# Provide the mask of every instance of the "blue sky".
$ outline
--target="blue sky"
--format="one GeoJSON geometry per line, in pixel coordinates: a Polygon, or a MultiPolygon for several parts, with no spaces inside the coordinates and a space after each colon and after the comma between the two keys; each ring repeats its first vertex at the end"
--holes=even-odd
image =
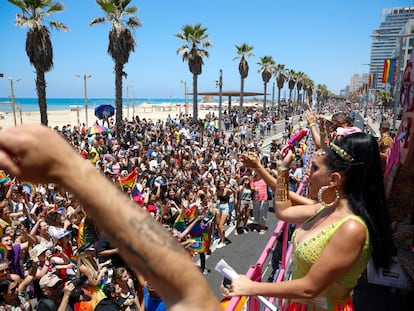
{"type": "MultiPolygon", "coordinates": [[[[348,84],[353,74],[367,72],[369,68],[361,64],[369,63],[371,42],[370,33],[379,26],[381,9],[386,8],[413,5],[412,0],[347,0],[305,0],[287,1],[265,0],[252,1],[242,0],[177,1],[143,0],[133,0],[132,4],[139,7],[137,15],[143,25],[134,33],[137,45],[125,67],[128,77],[124,82],[124,98],[126,93],[126,85],[134,85],[129,88],[129,97],[144,98],[183,98],[184,87],[180,80],[186,80],[191,93],[192,77],[187,65],[175,51],[185,43],[175,37],[184,24],[194,24],[199,22],[208,29],[213,47],[209,48],[210,57],[204,60],[203,72],[198,79],[198,91],[216,91],[215,81],[219,75],[219,70],[223,69],[223,90],[240,90],[240,77],[238,71],[238,60],[232,60],[236,53],[235,46],[245,42],[254,47],[254,57],[248,59],[250,67],[249,75],[245,81],[245,90],[263,92],[263,83],[256,64],[261,56],[271,55],[278,64],[282,62],[287,68],[305,72],[317,84],[326,84],[331,92],[337,93],[348,84]]],[[[66,7],[63,13],[53,15],[50,19],[64,22],[70,29],[69,33],[52,30],[51,36],[54,51],[54,68],[46,74],[48,98],[83,97],[83,81],[74,74],[92,74],[91,78],[87,80],[88,98],[113,98],[115,94],[114,87],[113,61],[107,53],[109,24],[88,27],[89,20],[104,14],[93,0],[62,0],[66,7]]],[[[25,52],[26,29],[13,25],[18,8],[5,0],[0,3],[0,36],[2,40],[0,63],[0,73],[4,73],[4,78],[0,78],[0,97],[10,97],[10,84],[6,77],[22,78],[14,87],[16,97],[36,97],[35,84],[35,70],[31,65],[25,52]]]]}

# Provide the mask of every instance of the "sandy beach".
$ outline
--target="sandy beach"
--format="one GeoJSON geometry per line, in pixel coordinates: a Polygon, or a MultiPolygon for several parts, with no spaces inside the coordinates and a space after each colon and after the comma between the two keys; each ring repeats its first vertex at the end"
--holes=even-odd
{"type": "MultiPolygon", "coordinates": [[[[123,117],[130,119],[137,115],[141,118],[150,119],[154,121],[160,120],[165,121],[169,115],[173,118],[177,115],[184,113],[192,115],[192,104],[188,104],[187,110],[184,104],[166,104],[153,105],[145,104],[137,106],[123,109],[123,117]]],[[[85,108],[76,108],[68,110],[48,110],[48,122],[50,127],[58,126],[60,128],[65,125],[75,126],[86,122],[85,108]]],[[[16,111],[16,114],[10,113],[2,114],[0,118],[0,129],[4,129],[14,127],[15,125],[40,124],[40,112],[26,112],[16,111]]],[[[200,103],[198,112],[199,118],[204,118],[208,113],[218,115],[218,103],[200,103]]],[[[97,120],[101,124],[94,114],[94,107],[88,109],[88,126],[94,125],[97,120]]],[[[259,103],[252,101],[245,103],[245,107],[258,107],[259,103]]],[[[223,102],[223,110],[228,108],[227,102],[223,102]]],[[[239,103],[232,103],[234,108],[239,103]]]]}
{"type": "MultiPolygon", "coordinates": [[[[156,105],[147,105],[143,104],[138,107],[131,108],[133,107],[123,109],[123,117],[125,118],[132,119],[132,117],[137,115],[141,118],[150,119],[155,121],[160,119],[164,121],[168,118],[168,114],[173,118],[181,113],[186,113],[184,105],[172,105],[168,104],[156,105]]],[[[48,111],[48,118],[49,126],[53,127],[57,126],[60,128],[65,125],[69,125],[73,126],[85,123],[86,119],[85,109],[82,108],[78,110],[74,109],[68,110],[56,110],[48,111]]],[[[16,119],[16,125],[40,124],[40,112],[23,112],[17,111],[15,115],[16,119]]],[[[15,125],[15,121],[13,113],[5,113],[0,120],[0,128],[4,129],[14,127],[15,125]]],[[[95,117],[93,108],[88,108],[88,126],[90,126],[97,121],[102,122],[95,117]]],[[[212,113],[218,114],[218,110],[214,109],[199,109],[199,117],[204,118],[209,112],[212,113]]],[[[192,105],[189,105],[187,109],[188,114],[192,114],[192,105]]]]}

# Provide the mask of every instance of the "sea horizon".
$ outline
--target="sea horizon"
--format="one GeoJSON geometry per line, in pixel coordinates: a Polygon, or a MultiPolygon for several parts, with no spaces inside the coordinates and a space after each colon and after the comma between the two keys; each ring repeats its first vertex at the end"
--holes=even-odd
{"type": "MultiPolygon", "coordinates": [[[[82,109],[84,108],[84,98],[47,98],[47,111],[62,110],[69,110],[78,107],[82,109]]],[[[130,99],[123,98],[123,106],[127,108],[128,104],[138,106],[144,104],[154,105],[163,104],[181,104],[185,103],[185,99],[181,98],[128,98],[130,99]]],[[[14,99],[16,110],[21,110],[23,112],[39,112],[38,99],[36,98],[16,98],[14,99]]],[[[101,104],[110,104],[115,107],[115,98],[88,98],[88,108],[93,108],[101,104]]],[[[9,113],[13,112],[11,98],[0,98],[0,112],[9,113]]],[[[186,102],[191,102],[188,98],[186,102]]]]}

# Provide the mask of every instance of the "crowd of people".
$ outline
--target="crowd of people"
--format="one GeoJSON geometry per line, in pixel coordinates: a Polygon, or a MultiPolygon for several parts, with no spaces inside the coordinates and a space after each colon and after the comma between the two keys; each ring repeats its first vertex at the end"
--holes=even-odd
{"type": "MultiPolygon", "coordinates": [[[[125,122],[123,135],[116,135],[111,118],[107,122],[110,130],[90,135],[85,127],[67,126],[53,129],[69,143],[78,154],[132,201],[136,209],[143,210],[161,225],[188,253],[190,258],[199,255],[201,272],[207,274],[211,271],[206,267],[205,254],[210,254],[213,243],[217,249],[225,247],[229,241],[229,237],[225,236],[225,225],[231,222],[236,224],[235,234],[246,234],[252,226],[247,227],[248,221],[261,234],[266,231],[267,199],[267,186],[252,171],[243,168],[239,159],[240,154],[248,150],[259,150],[264,138],[258,131],[263,125],[259,114],[248,112],[243,116],[225,114],[229,131],[218,132],[215,114],[209,115],[201,122],[194,124],[190,116],[183,116],[155,122],[137,117],[125,122]]],[[[36,299],[39,310],[53,309],[65,304],[79,310],[93,310],[103,298],[110,304],[115,301],[122,310],[138,308],[146,304],[162,304],[160,297],[142,275],[125,263],[116,247],[109,241],[107,233],[96,225],[79,200],[65,187],[57,183],[31,183],[2,171],[1,182],[2,207],[0,211],[2,230],[1,241],[5,249],[2,260],[4,267],[3,279],[19,282],[26,279],[30,270],[36,265],[36,271],[28,287],[21,291],[15,303],[36,299]],[[120,278],[118,269],[122,269],[124,284],[120,293],[118,286],[110,287],[120,278]],[[29,251],[34,251],[33,257],[29,257],[29,251]]],[[[271,157],[276,158],[278,150],[272,150],[271,157]]]]}
{"type": "Polygon", "coordinates": [[[26,127],[5,131],[0,136],[0,159],[5,170],[2,176],[1,241],[4,246],[0,286],[0,309],[19,305],[21,310],[31,310],[27,300],[36,299],[39,310],[141,310],[162,310],[167,307],[197,306],[200,310],[219,308],[205,281],[194,274],[194,268],[205,274],[209,273],[205,261],[205,254],[209,254],[214,242],[218,249],[225,247],[229,237],[225,235],[224,224],[233,221],[236,226],[235,234],[249,233],[248,221],[259,234],[265,234],[269,197],[274,196],[277,218],[305,224],[305,228],[295,234],[296,244],[328,226],[333,237],[337,232],[351,241],[352,246],[345,249],[342,242],[330,244],[329,250],[313,258],[321,269],[310,278],[315,287],[307,288],[308,265],[296,274],[298,289],[293,295],[290,285],[281,285],[281,290],[253,285],[243,278],[233,282],[228,295],[246,295],[259,294],[290,298],[305,303],[316,303],[314,298],[329,289],[322,305],[330,310],[333,303],[348,306],[350,290],[372,254],[377,265],[387,265],[390,258],[377,250],[384,246],[389,246],[386,209],[383,201],[366,202],[373,199],[371,191],[382,194],[379,182],[369,189],[362,187],[371,173],[377,174],[375,140],[357,130],[345,113],[337,113],[329,121],[309,111],[306,115],[307,125],[317,148],[310,171],[303,168],[303,149],[298,141],[292,141],[293,128],[290,120],[286,122],[284,142],[288,144],[287,150],[273,140],[268,155],[259,157],[264,131],[273,132],[259,112],[225,115],[228,133],[217,130],[215,115],[208,115],[207,119],[194,124],[190,117],[183,116],[155,122],[137,117],[124,123],[124,132],[120,134],[114,130],[88,135],[87,128],[65,127],[53,131],[39,127],[26,127]],[[305,177],[310,179],[310,198],[299,197],[294,192],[305,177]],[[199,304],[197,291],[187,292],[193,283],[203,292],[203,302],[199,304]],[[373,166],[368,174],[355,173],[371,160],[373,166]],[[340,252],[340,259],[328,264],[331,252],[340,252]],[[355,195],[355,176],[360,176],[361,187],[355,195]],[[200,266],[196,268],[192,259],[197,253],[200,257],[200,266]],[[342,285],[330,291],[330,285],[339,279],[342,285]],[[362,143],[371,145],[369,150],[359,147],[362,143]],[[292,203],[301,205],[290,210],[292,203]],[[174,279],[179,272],[183,279],[174,279]]]}

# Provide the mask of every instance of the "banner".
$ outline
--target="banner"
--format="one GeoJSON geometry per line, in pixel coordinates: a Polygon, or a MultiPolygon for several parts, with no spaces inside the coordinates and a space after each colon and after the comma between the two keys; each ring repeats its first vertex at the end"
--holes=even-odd
{"type": "Polygon", "coordinates": [[[387,83],[392,84],[394,81],[394,76],[396,61],[396,59],[387,59],[385,60],[384,61],[383,73],[382,78],[382,83],[387,83]]]}

